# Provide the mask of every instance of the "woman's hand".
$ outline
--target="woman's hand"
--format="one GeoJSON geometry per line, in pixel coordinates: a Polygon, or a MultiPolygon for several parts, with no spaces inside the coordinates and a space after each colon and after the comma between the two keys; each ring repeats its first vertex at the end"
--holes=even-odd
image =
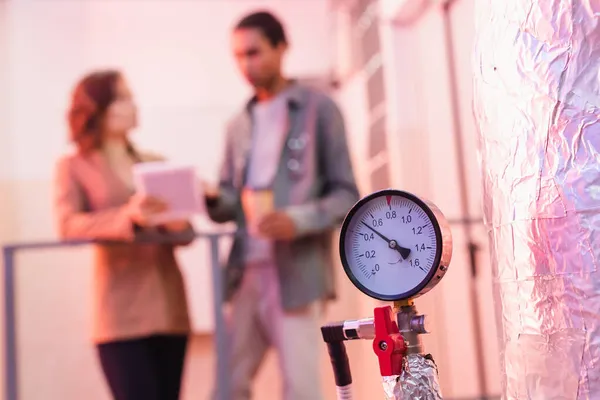
{"type": "Polygon", "coordinates": [[[126,207],[127,207],[129,218],[136,224],[140,226],[145,227],[149,225],[151,217],[167,210],[167,204],[159,199],[141,194],[135,193],[130,199],[126,207]]]}

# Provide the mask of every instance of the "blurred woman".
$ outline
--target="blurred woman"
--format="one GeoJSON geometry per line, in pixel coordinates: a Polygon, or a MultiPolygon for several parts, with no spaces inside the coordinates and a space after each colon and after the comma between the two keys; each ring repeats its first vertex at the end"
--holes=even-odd
{"type": "Polygon", "coordinates": [[[165,210],[165,205],[159,200],[134,193],[132,166],[137,162],[157,161],[160,157],[138,151],[129,139],[129,132],[136,127],[136,108],[127,82],[118,71],[101,71],[85,76],[75,87],[68,116],[71,140],[76,146],[75,152],[58,161],[55,185],[55,207],[61,239],[90,239],[95,241],[95,301],[93,338],[97,346],[101,366],[115,400],[178,400],[188,335],[190,328],[184,283],[174,253],[174,246],[189,244],[194,238],[193,228],[186,220],[155,227],[148,222],[152,216],[165,210]]]}

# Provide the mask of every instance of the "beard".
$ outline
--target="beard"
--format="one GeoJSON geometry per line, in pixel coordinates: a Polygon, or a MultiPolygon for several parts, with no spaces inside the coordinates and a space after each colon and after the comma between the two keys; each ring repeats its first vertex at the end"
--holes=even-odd
{"type": "Polygon", "coordinates": [[[277,75],[273,75],[268,77],[258,77],[248,76],[247,79],[252,86],[256,89],[268,90],[272,89],[275,85],[277,81],[277,75]]]}

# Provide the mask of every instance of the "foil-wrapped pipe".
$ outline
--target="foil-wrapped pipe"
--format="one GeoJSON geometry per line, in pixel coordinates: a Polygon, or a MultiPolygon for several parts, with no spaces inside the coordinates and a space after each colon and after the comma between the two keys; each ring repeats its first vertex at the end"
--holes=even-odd
{"type": "Polygon", "coordinates": [[[442,400],[442,396],[438,380],[437,368],[435,364],[429,357],[419,354],[410,354],[404,359],[405,364],[401,375],[382,377],[384,391],[386,396],[386,400],[442,400]]]}
{"type": "Polygon", "coordinates": [[[479,130],[484,212],[489,234],[501,352],[503,398],[513,400],[600,399],[600,244],[600,0],[476,0],[477,20],[474,62],[474,110],[479,130]]]}

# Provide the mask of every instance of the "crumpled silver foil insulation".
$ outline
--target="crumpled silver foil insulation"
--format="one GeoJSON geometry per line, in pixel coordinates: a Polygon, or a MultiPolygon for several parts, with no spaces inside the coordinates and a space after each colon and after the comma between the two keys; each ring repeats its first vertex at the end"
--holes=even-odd
{"type": "Polygon", "coordinates": [[[384,391],[386,396],[386,400],[442,400],[441,391],[439,385],[437,368],[434,362],[422,355],[416,354],[411,354],[406,357],[402,374],[399,376],[382,377],[384,391]]]}
{"type": "Polygon", "coordinates": [[[598,269],[600,244],[600,0],[475,0],[477,12],[474,63],[474,111],[480,133],[480,155],[484,194],[484,214],[489,233],[501,352],[503,398],[513,400],[600,399],[600,273],[598,269]]]}

